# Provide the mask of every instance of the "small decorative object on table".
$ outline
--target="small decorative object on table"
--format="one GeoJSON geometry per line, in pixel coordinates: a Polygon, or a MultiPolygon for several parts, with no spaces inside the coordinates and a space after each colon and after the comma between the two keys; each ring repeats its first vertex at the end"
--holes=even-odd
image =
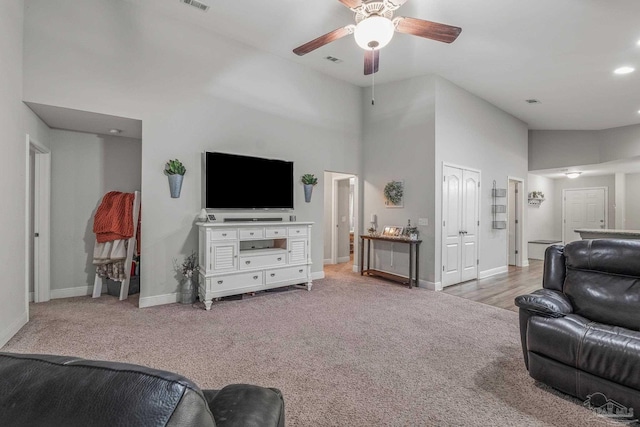
{"type": "Polygon", "coordinates": [[[403,235],[403,227],[395,226],[385,226],[383,230],[382,237],[402,237],[403,235]]]}
{"type": "Polygon", "coordinates": [[[373,225],[367,230],[370,236],[376,236],[377,232],[376,228],[373,225]]]}
{"type": "Polygon", "coordinates": [[[404,235],[408,238],[412,240],[417,240],[418,238],[418,231],[417,227],[411,226],[410,220],[409,219],[407,225],[404,230],[404,235]]]}
{"type": "Polygon", "coordinates": [[[404,183],[402,180],[394,180],[387,183],[384,188],[385,206],[388,207],[395,207],[399,208],[403,207],[403,203],[404,183]]]}
{"type": "Polygon", "coordinates": [[[186,169],[182,163],[176,159],[175,160],[171,160],[166,163],[164,171],[167,176],[168,176],[171,196],[173,198],[179,198],[180,196],[181,188],[184,175],[186,173],[186,169]]]}
{"type": "Polygon", "coordinates": [[[173,262],[176,264],[176,270],[184,276],[184,279],[181,285],[180,294],[180,302],[184,304],[194,304],[196,297],[196,288],[193,283],[192,278],[193,274],[198,268],[197,254],[193,251],[192,254],[185,258],[182,264],[178,268],[176,261],[173,262]]]}
{"type": "Polygon", "coordinates": [[[304,174],[301,179],[302,183],[303,183],[304,187],[305,202],[309,203],[311,200],[312,191],[314,186],[318,183],[318,179],[312,174],[304,174]]]}

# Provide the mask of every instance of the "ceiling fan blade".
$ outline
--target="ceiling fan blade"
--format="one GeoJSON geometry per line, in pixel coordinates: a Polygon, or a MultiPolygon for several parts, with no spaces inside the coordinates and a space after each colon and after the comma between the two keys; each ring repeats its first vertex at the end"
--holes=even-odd
{"type": "Polygon", "coordinates": [[[364,69],[364,75],[370,75],[374,73],[378,72],[379,66],[379,50],[365,50],[364,69]]]}
{"type": "Polygon", "coordinates": [[[400,7],[409,0],[388,0],[387,3],[391,5],[393,11],[400,7]]]}
{"type": "Polygon", "coordinates": [[[353,25],[347,25],[347,26],[340,28],[319,37],[296,48],[292,51],[297,55],[302,56],[312,51],[329,43],[339,39],[345,36],[353,33],[355,26],[353,25]]]}
{"type": "Polygon", "coordinates": [[[444,24],[408,17],[399,17],[394,19],[394,23],[396,24],[396,31],[403,33],[414,35],[447,43],[452,43],[458,37],[462,30],[461,28],[444,24]]]}
{"type": "Polygon", "coordinates": [[[344,5],[348,7],[349,8],[357,8],[361,6],[362,4],[362,0],[337,0],[339,1],[344,5]]]}

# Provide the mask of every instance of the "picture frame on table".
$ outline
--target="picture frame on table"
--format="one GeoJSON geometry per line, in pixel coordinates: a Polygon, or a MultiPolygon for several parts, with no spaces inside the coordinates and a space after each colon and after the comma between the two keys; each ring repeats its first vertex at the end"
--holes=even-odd
{"type": "Polygon", "coordinates": [[[399,226],[385,226],[382,233],[382,237],[401,237],[403,234],[403,227],[399,226]]]}

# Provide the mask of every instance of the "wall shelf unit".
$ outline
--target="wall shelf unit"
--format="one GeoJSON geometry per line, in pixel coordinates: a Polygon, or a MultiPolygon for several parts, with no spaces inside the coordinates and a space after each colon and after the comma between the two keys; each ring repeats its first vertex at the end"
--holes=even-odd
{"type": "Polygon", "coordinates": [[[492,222],[492,229],[506,229],[507,223],[500,214],[505,214],[507,210],[506,202],[498,199],[506,198],[507,194],[507,190],[503,188],[496,188],[496,182],[494,179],[492,190],[492,215],[493,213],[492,222]]]}

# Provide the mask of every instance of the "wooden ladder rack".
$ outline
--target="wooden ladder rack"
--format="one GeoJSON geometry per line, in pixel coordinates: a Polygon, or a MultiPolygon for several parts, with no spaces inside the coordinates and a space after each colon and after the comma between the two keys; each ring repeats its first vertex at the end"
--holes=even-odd
{"type": "MultiPolygon", "coordinates": [[[[128,239],[127,252],[124,267],[125,279],[121,284],[119,300],[123,300],[127,299],[128,295],[131,276],[131,266],[136,247],[137,242],[138,222],[140,210],[140,191],[134,191],[133,214],[133,236],[128,239]]],[[[96,272],[92,297],[97,298],[101,296],[103,282],[103,278],[96,272]]]]}

